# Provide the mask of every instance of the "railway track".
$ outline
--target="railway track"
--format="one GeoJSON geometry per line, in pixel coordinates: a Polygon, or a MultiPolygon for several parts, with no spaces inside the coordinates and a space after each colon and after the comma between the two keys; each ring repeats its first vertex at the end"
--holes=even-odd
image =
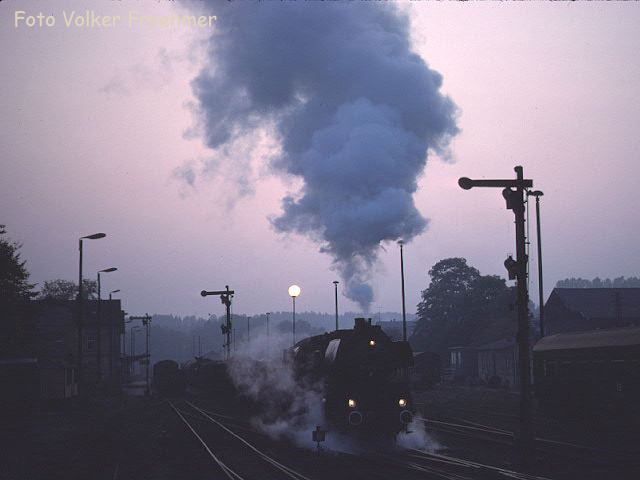
{"type": "Polygon", "coordinates": [[[409,449],[405,454],[404,462],[413,469],[429,472],[437,471],[440,476],[452,480],[457,480],[469,478],[476,479],[493,479],[544,480],[550,480],[548,478],[525,473],[518,472],[508,469],[471,461],[436,453],[426,452],[414,449],[409,449]],[[444,465],[448,466],[448,472],[444,474],[437,469],[444,465]]]}
{"type": "MultiPolygon", "coordinates": [[[[604,471],[618,471],[622,478],[634,471],[640,471],[640,460],[637,452],[613,450],[546,438],[535,437],[535,451],[536,463],[545,474],[551,475],[555,472],[560,472],[562,476],[577,465],[586,471],[591,467],[604,471]]],[[[423,420],[427,429],[451,437],[456,437],[475,458],[483,450],[489,452],[488,457],[495,456],[501,450],[505,453],[501,456],[507,460],[514,454],[515,432],[468,420],[459,419],[455,422],[437,420],[423,420]],[[487,447],[487,442],[500,448],[496,450],[487,447]]]]}
{"type": "MultiPolygon", "coordinates": [[[[251,478],[270,479],[311,480],[310,478],[275,459],[226,426],[207,411],[188,401],[183,401],[187,408],[179,408],[172,402],[167,402],[181,421],[202,446],[207,454],[219,468],[226,477],[233,480],[243,480],[251,478]],[[232,449],[228,442],[231,438],[243,450],[242,456],[237,449],[232,449]],[[218,432],[212,432],[210,427],[215,427],[218,432]],[[253,457],[248,457],[243,453],[250,453],[253,457]],[[200,426],[194,424],[200,421],[200,426]]],[[[232,417],[222,416],[232,421],[232,417]]]]}
{"type": "MultiPolygon", "coordinates": [[[[502,468],[440,454],[430,453],[414,449],[409,450],[400,450],[394,455],[383,453],[348,454],[335,452],[326,452],[320,455],[320,463],[332,463],[332,469],[320,469],[314,473],[314,478],[333,478],[347,474],[351,478],[381,478],[468,480],[475,479],[503,479],[514,478],[522,480],[545,480],[544,477],[525,474],[502,468]]],[[[260,451],[235,432],[239,429],[244,430],[254,435],[263,435],[251,427],[248,423],[231,416],[209,411],[190,402],[185,402],[192,411],[176,410],[184,417],[199,420],[206,419],[237,439],[268,463],[273,461],[282,466],[278,461],[260,451]]],[[[287,478],[307,479],[308,478],[289,467],[285,467],[285,474],[287,478]],[[295,476],[288,476],[291,472],[295,476]]],[[[482,430],[483,425],[473,427],[477,431],[482,430]]],[[[239,479],[232,472],[230,478],[239,479]]],[[[216,455],[211,450],[209,454],[216,455]]],[[[497,429],[488,429],[493,432],[497,429]]]]}

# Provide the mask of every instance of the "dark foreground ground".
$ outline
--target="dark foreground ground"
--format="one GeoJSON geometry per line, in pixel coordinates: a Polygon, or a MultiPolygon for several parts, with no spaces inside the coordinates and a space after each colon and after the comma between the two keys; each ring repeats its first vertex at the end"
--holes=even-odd
{"type": "MultiPolygon", "coordinates": [[[[134,388],[120,395],[74,407],[43,410],[34,415],[28,427],[3,438],[0,450],[0,479],[14,480],[67,479],[115,480],[132,479],[186,479],[191,480],[226,478],[204,453],[202,448],[161,398],[141,396],[142,390],[134,388]]],[[[515,470],[512,439],[506,432],[518,431],[518,395],[511,392],[477,387],[436,386],[432,389],[416,393],[414,397],[425,418],[435,422],[425,423],[432,447],[445,454],[515,470]],[[467,425],[467,429],[450,425],[467,425]]],[[[637,460],[640,456],[640,435],[633,423],[593,422],[583,418],[553,418],[536,411],[534,422],[536,436],[546,441],[533,456],[531,474],[560,480],[609,478],[622,479],[640,478],[637,460]],[[590,447],[576,450],[575,445],[590,447]]],[[[426,473],[395,471],[387,464],[369,470],[370,459],[360,466],[364,458],[322,457],[284,445],[275,445],[256,437],[256,442],[264,442],[265,448],[295,460],[313,480],[321,478],[442,478],[426,473]]],[[[240,458],[240,466],[247,466],[238,447],[229,445],[225,438],[216,447],[224,454],[240,458]]],[[[256,473],[245,478],[282,478],[256,473]]],[[[195,424],[200,428],[208,428],[202,422],[195,424]]]]}
{"type": "MultiPolygon", "coordinates": [[[[635,418],[608,412],[595,412],[580,414],[569,409],[563,412],[550,412],[543,409],[534,401],[533,424],[534,434],[537,439],[535,450],[528,458],[531,470],[537,475],[560,479],[578,479],[582,480],[606,478],[627,479],[640,478],[640,425],[637,414],[635,418]]],[[[426,422],[428,432],[433,439],[453,455],[496,464],[503,462],[505,466],[515,466],[518,457],[513,447],[514,439],[506,432],[519,432],[519,396],[516,392],[491,388],[438,385],[431,389],[414,393],[414,398],[423,417],[434,422],[426,422]],[[471,428],[454,428],[449,424],[464,425],[471,428]]]]}

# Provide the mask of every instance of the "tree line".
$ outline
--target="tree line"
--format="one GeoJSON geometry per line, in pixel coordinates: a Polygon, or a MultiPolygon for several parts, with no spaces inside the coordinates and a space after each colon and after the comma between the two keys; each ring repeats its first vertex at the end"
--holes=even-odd
{"type": "Polygon", "coordinates": [[[640,288],[640,277],[631,277],[625,278],[624,275],[613,279],[607,278],[603,279],[596,277],[591,280],[580,278],[567,278],[556,283],[556,288],[640,288]]]}

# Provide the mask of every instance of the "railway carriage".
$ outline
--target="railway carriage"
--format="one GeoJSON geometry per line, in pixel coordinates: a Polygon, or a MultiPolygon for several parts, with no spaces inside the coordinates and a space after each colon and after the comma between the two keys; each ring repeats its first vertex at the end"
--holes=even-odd
{"type": "Polygon", "coordinates": [[[533,348],[535,392],[542,406],[549,411],[564,414],[612,414],[628,418],[637,417],[640,409],[640,328],[636,327],[569,333],[562,333],[542,338],[533,348]]]}
{"type": "Polygon", "coordinates": [[[161,395],[173,395],[180,394],[184,389],[185,385],[184,372],[181,370],[176,362],[172,360],[162,360],[153,365],[153,369],[152,388],[161,395]]]}

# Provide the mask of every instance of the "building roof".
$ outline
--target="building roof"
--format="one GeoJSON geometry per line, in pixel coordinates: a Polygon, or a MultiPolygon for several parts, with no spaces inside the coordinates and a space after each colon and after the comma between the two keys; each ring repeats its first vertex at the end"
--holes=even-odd
{"type": "Polygon", "coordinates": [[[629,346],[640,345],[640,327],[625,327],[621,328],[602,330],[595,330],[583,332],[567,333],[561,333],[544,337],[537,342],[533,349],[535,351],[564,350],[590,348],[599,348],[629,346]]]}
{"type": "Polygon", "coordinates": [[[511,339],[502,339],[497,341],[476,346],[475,348],[479,351],[494,350],[502,350],[515,347],[515,340],[511,339]]]}
{"type": "Polygon", "coordinates": [[[555,296],[560,299],[566,308],[580,313],[585,318],[615,318],[619,315],[621,317],[640,317],[640,288],[554,288],[550,297],[555,296]]]}

